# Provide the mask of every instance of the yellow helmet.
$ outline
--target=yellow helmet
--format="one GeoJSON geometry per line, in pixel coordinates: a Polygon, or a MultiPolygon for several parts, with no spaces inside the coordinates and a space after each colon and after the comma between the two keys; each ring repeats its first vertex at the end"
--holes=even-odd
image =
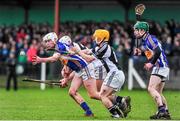
{"type": "Polygon", "coordinates": [[[93,37],[93,38],[96,42],[97,43],[101,43],[103,41],[109,41],[109,37],[110,37],[109,31],[108,31],[104,29],[98,29],[94,32],[93,37]]]}

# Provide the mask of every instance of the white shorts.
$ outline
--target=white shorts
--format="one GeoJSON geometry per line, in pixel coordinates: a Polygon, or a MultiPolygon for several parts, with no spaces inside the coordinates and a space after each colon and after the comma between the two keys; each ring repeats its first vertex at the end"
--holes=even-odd
{"type": "Polygon", "coordinates": [[[162,81],[170,80],[169,79],[169,75],[170,69],[167,67],[153,67],[153,69],[151,75],[156,75],[161,77],[162,81]]]}
{"type": "Polygon", "coordinates": [[[95,71],[93,64],[89,63],[91,64],[86,65],[88,66],[80,70],[82,71],[79,72],[74,73],[79,77],[81,77],[83,80],[84,81],[90,78],[94,78],[95,80],[95,76],[94,69],[95,71]]]}
{"type": "Polygon", "coordinates": [[[95,78],[98,80],[104,80],[107,74],[106,70],[104,66],[98,66],[100,67],[95,67],[95,78]]]}
{"type": "Polygon", "coordinates": [[[122,85],[123,85],[125,80],[125,76],[123,72],[124,71],[119,70],[117,71],[109,72],[106,77],[103,83],[105,85],[110,87],[114,89],[114,91],[117,91],[121,89],[122,85]]]}

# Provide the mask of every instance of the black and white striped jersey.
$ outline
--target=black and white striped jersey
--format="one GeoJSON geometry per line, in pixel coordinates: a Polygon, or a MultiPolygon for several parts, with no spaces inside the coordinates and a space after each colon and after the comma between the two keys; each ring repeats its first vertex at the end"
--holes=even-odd
{"type": "Polygon", "coordinates": [[[103,64],[106,69],[107,72],[117,71],[118,70],[118,66],[116,65],[118,65],[118,61],[115,53],[108,43],[106,42],[105,41],[101,47],[98,47],[97,45],[97,47],[93,49],[93,53],[96,53],[94,54],[98,57],[97,58],[101,60],[103,64]]]}

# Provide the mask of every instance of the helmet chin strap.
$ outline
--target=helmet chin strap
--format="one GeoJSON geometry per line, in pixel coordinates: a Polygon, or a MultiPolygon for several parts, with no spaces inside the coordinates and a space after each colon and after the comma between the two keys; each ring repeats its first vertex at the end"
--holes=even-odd
{"type": "Polygon", "coordinates": [[[57,41],[58,40],[52,40],[55,45],[57,41]]]}
{"type": "Polygon", "coordinates": [[[103,42],[104,42],[105,38],[103,38],[100,43],[96,44],[100,46],[103,42]]]}
{"type": "Polygon", "coordinates": [[[72,41],[71,45],[74,46],[74,43],[72,41]]]}
{"type": "Polygon", "coordinates": [[[137,38],[137,39],[141,39],[149,32],[146,31],[142,36],[137,38]]]}
{"type": "Polygon", "coordinates": [[[46,47],[45,49],[46,51],[53,48],[50,47],[46,47]]]}

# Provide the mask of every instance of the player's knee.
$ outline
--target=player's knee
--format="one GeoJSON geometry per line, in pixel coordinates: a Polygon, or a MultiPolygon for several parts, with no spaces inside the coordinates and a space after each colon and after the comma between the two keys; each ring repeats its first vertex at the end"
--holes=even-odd
{"type": "Polygon", "coordinates": [[[70,89],[69,92],[70,97],[71,96],[75,96],[77,91],[73,89],[70,89]]]}
{"type": "Polygon", "coordinates": [[[156,91],[160,94],[162,94],[162,88],[161,90],[158,86],[156,89],[156,91]]]}
{"type": "Polygon", "coordinates": [[[148,87],[148,91],[149,93],[153,92],[154,88],[151,86],[148,87]]]}
{"type": "Polygon", "coordinates": [[[89,93],[89,97],[92,99],[99,99],[98,93],[97,95],[94,91],[93,93],[89,93]]]}
{"type": "Polygon", "coordinates": [[[95,99],[96,98],[95,95],[91,94],[89,94],[89,96],[91,99],[95,99]]]}
{"type": "Polygon", "coordinates": [[[100,95],[99,93],[101,100],[107,97],[103,94],[105,93],[100,92],[100,95]]]}

